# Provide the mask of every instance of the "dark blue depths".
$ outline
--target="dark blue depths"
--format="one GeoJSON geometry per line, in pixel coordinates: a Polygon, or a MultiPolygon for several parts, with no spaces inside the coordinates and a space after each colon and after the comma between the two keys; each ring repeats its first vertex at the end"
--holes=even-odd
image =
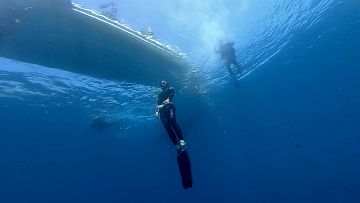
{"type": "Polygon", "coordinates": [[[131,129],[126,136],[113,136],[119,132],[112,130],[99,133],[89,128],[89,121],[81,103],[72,103],[59,108],[49,100],[46,107],[32,106],[25,102],[9,98],[1,98],[0,151],[0,202],[161,202],[360,202],[359,150],[360,136],[360,65],[359,61],[360,35],[360,4],[355,1],[345,1],[328,12],[322,21],[307,32],[300,34],[273,59],[256,72],[242,80],[238,89],[231,86],[210,93],[214,104],[211,109],[202,105],[187,106],[179,104],[178,111],[179,123],[182,127],[188,143],[193,168],[194,188],[185,192],[181,187],[174,150],[170,146],[160,123],[152,123],[144,127],[131,129]]]}

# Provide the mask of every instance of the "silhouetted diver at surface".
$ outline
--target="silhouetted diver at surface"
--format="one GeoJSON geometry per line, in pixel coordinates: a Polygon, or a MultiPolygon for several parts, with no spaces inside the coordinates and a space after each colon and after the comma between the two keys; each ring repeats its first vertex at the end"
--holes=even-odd
{"type": "Polygon", "coordinates": [[[240,65],[237,61],[236,55],[236,51],[234,47],[235,42],[227,42],[225,43],[221,43],[216,51],[216,53],[219,53],[221,58],[221,59],[225,61],[224,65],[227,69],[229,73],[231,78],[235,81],[237,81],[236,77],[236,73],[233,70],[231,66],[233,65],[236,69],[239,74],[242,72],[240,65]]]}
{"type": "Polygon", "coordinates": [[[171,87],[167,81],[163,81],[159,84],[162,90],[158,97],[158,104],[156,113],[156,117],[160,117],[161,121],[169,136],[172,142],[176,146],[177,152],[177,159],[184,189],[192,188],[192,182],[191,165],[189,157],[186,151],[187,148],[180,128],[176,121],[176,109],[174,104],[172,100],[175,94],[175,91],[173,87],[171,87]]]}

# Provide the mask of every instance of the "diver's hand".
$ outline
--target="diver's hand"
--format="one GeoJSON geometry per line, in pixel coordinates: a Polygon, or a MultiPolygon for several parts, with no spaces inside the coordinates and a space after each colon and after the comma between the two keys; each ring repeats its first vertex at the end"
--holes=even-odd
{"type": "Polygon", "coordinates": [[[163,102],[163,105],[166,105],[170,103],[170,99],[169,98],[167,99],[163,102]]]}
{"type": "Polygon", "coordinates": [[[160,113],[159,112],[163,105],[158,105],[156,108],[155,117],[159,118],[160,117],[160,113]]]}
{"type": "Polygon", "coordinates": [[[163,106],[164,105],[158,105],[156,108],[156,112],[159,112],[160,110],[163,106]]]}

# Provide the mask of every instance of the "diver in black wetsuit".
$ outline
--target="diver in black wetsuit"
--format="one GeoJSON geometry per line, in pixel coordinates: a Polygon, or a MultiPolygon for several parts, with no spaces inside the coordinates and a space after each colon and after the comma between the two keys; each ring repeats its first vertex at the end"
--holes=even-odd
{"type": "Polygon", "coordinates": [[[158,103],[157,110],[155,115],[160,118],[171,140],[176,147],[177,151],[177,160],[182,180],[182,184],[184,189],[188,189],[192,187],[193,184],[190,159],[186,149],[186,144],[183,137],[181,130],[179,126],[176,122],[176,109],[172,101],[174,96],[175,92],[174,88],[169,86],[169,83],[166,81],[162,81],[160,85],[162,90],[158,97],[158,103]]]}
{"type": "Polygon", "coordinates": [[[175,91],[173,87],[170,87],[168,82],[166,81],[162,81],[160,85],[160,86],[162,90],[158,97],[158,104],[156,113],[156,117],[160,117],[161,120],[172,142],[176,147],[178,151],[185,151],[186,149],[186,145],[180,128],[176,121],[176,110],[175,106],[172,101],[173,98],[175,94],[175,91]]]}
{"type": "Polygon", "coordinates": [[[236,51],[234,47],[234,42],[227,42],[225,43],[221,43],[217,51],[216,49],[216,52],[220,54],[221,58],[221,59],[225,61],[225,66],[228,70],[231,77],[236,80],[236,75],[231,67],[231,65],[233,65],[237,68],[237,72],[240,73],[242,72],[240,65],[237,61],[236,58],[236,51]]]}

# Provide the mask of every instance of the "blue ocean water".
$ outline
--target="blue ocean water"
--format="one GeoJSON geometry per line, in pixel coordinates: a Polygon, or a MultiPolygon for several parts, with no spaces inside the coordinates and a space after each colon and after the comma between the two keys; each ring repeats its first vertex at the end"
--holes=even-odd
{"type": "Polygon", "coordinates": [[[342,1],[278,1],[266,18],[251,27],[251,33],[259,33],[242,42],[243,38],[236,38],[239,63],[246,68],[246,75],[238,75],[239,85],[235,87],[219,62],[194,49],[184,38],[173,42],[181,48],[188,51],[189,59],[198,70],[196,79],[187,82],[176,93],[175,100],[178,111],[178,121],[186,137],[193,169],[194,187],[188,191],[182,189],[176,161],[176,154],[159,121],[153,115],[159,88],[121,81],[111,81],[0,57],[0,202],[215,202],[360,202],[359,150],[360,114],[360,64],[358,60],[360,44],[360,2],[355,0],[342,1]],[[120,123],[120,129],[111,128],[98,132],[90,128],[91,120],[99,116],[120,123]]]}

